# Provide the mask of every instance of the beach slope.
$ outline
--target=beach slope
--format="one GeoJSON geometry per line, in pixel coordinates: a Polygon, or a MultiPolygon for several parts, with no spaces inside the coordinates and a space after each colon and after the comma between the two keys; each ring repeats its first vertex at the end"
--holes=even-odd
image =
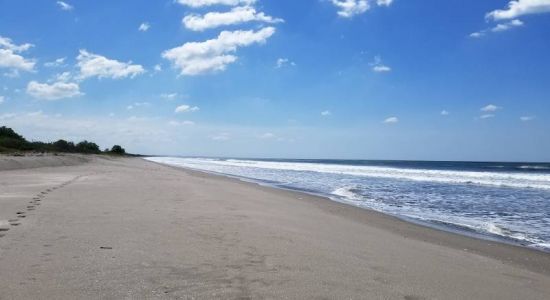
{"type": "Polygon", "coordinates": [[[0,299],[119,299],[123,298],[244,299],[280,298],[295,299],[546,299],[550,293],[550,255],[529,249],[483,241],[413,225],[387,216],[300,193],[274,189],[223,177],[160,165],[137,158],[111,158],[94,157],[75,165],[16,170],[12,161],[9,170],[0,170],[0,299]]]}

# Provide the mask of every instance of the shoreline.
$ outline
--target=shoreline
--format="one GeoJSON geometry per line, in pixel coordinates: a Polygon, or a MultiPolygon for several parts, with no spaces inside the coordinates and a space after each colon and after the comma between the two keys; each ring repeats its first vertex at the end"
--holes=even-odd
{"type": "Polygon", "coordinates": [[[383,229],[396,233],[434,244],[452,247],[457,250],[463,250],[497,259],[503,262],[515,264],[546,275],[550,275],[550,251],[529,247],[512,242],[508,242],[498,239],[483,238],[482,233],[478,237],[448,230],[441,225],[441,229],[435,225],[431,226],[425,222],[415,222],[404,217],[389,214],[368,208],[356,206],[352,204],[335,200],[325,195],[296,189],[281,187],[260,182],[253,179],[219,173],[200,170],[186,167],[169,165],[144,159],[148,162],[186,172],[198,176],[213,176],[224,180],[228,180],[249,185],[253,187],[290,193],[300,201],[307,201],[303,196],[312,197],[314,201],[322,201],[326,204],[334,204],[338,206],[338,210],[328,210],[332,212],[343,210],[358,210],[352,215],[371,226],[379,226],[383,229]],[[547,261],[543,266],[529,257],[523,258],[512,254],[517,250],[526,251],[527,256],[532,254],[547,261]],[[373,222],[366,219],[372,218],[377,220],[373,222]],[[367,216],[361,216],[361,212],[365,212],[367,216]],[[397,227],[393,226],[392,222],[400,225],[397,227]]]}
{"type": "Polygon", "coordinates": [[[550,255],[530,249],[470,238],[417,225],[386,215],[300,192],[278,189],[223,176],[155,163],[139,158],[116,158],[93,157],[89,163],[79,165],[0,171],[0,241],[0,294],[9,299],[98,299],[144,298],[163,299],[183,298],[212,299],[320,299],[544,299],[550,292],[550,255]]]}

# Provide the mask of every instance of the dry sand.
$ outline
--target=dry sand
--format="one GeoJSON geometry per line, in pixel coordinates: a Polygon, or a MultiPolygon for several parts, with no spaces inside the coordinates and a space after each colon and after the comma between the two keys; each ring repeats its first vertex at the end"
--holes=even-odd
{"type": "MultiPolygon", "coordinates": [[[[110,159],[95,157],[80,165],[0,171],[0,231],[0,275],[0,299],[149,299],[154,298],[211,299],[264,299],[548,299],[550,295],[550,254],[456,235],[414,225],[377,213],[341,204],[322,198],[289,191],[277,190],[223,177],[163,166],[139,159],[110,159]]],[[[46,165],[42,163],[26,164],[31,167],[46,165]]]]}

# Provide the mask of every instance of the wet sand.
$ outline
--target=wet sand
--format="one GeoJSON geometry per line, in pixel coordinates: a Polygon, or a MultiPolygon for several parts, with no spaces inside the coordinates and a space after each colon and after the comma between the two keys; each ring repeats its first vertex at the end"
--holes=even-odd
{"type": "Polygon", "coordinates": [[[122,298],[241,299],[511,299],[546,299],[550,293],[550,254],[519,247],[475,239],[411,224],[385,215],[297,192],[278,190],[224,177],[159,165],[137,158],[119,158],[85,157],[67,166],[44,167],[48,162],[25,163],[26,169],[9,168],[0,165],[0,211],[0,299],[118,299],[122,298]]]}

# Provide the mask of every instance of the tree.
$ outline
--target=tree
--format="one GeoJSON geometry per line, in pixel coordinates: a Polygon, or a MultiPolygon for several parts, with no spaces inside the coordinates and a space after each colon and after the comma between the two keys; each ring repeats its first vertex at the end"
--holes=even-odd
{"type": "Polygon", "coordinates": [[[14,149],[19,150],[29,150],[30,145],[22,136],[18,134],[10,128],[3,126],[0,129],[0,148],[14,149]]]}
{"type": "Polygon", "coordinates": [[[124,148],[123,148],[119,145],[114,145],[111,150],[110,152],[114,154],[123,155],[126,153],[124,148]]]}
{"type": "Polygon", "coordinates": [[[75,146],[73,142],[69,142],[65,140],[61,139],[53,143],[53,146],[55,150],[63,152],[74,152],[75,150],[75,146]]]}
{"type": "Polygon", "coordinates": [[[7,138],[13,139],[21,141],[26,141],[22,136],[16,133],[13,129],[3,126],[1,127],[0,128],[0,139],[7,138]]]}
{"type": "Polygon", "coordinates": [[[92,142],[89,142],[85,140],[81,142],[79,142],[76,146],[76,148],[77,152],[82,153],[96,153],[96,154],[100,153],[100,149],[98,145],[92,142]]]}

